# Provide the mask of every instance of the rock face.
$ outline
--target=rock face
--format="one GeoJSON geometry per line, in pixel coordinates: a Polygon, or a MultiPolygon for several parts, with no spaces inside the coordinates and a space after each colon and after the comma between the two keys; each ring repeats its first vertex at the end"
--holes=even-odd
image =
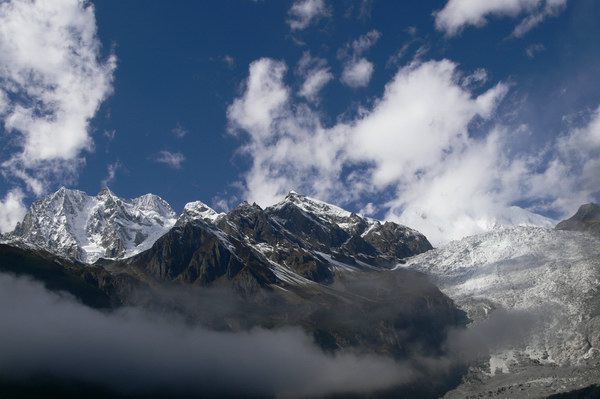
{"type": "Polygon", "coordinates": [[[95,198],[80,191],[62,188],[58,191],[33,204],[22,222],[18,224],[13,232],[5,236],[4,239],[48,251],[57,255],[90,264],[101,258],[123,258],[146,250],[161,236],[172,227],[176,220],[176,215],[169,204],[156,195],[149,194],[130,200],[125,200],[114,195],[109,189],[105,188],[95,198]]]}
{"type": "Polygon", "coordinates": [[[384,223],[362,217],[326,203],[291,192],[281,203],[264,209],[255,204],[243,203],[226,214],[217,214],[204,205],[194,206],[195,211],[187,208],[173,228],[156,242],[151,249],[124,262],[130,266],[161,281],[178,281],[190,284],[209,285],[217,281],[227,280],[244,291],[253,291],[272,284],[299,286],[314,283],[329,285],[334,282],[336,274],[345,271],[355,272],[390,268],[403,258],[423,252],[432,248],[426,238],[415,230],[389,222],[384,223]]]}
{"type": "Polygon", "coordinates": [[[597,238],[586,233],[530,227],[510,227],[496,230],[450,243],[446,246],[411,258],[399,267],[422,271],[431,276],[434,283],[475,321],[475,325],[498,309],[527,312],[532,318],[542,320],[541,324],[527,340],[506,351],[494,353],[483,361],[471,381],[450,397],[462,397],[478,394],[491,395],[495,391],[508,397],[524,395],[519,390],[526,381],[546,381],[546,384],[531,384],[531,397],[545,397],[559,386],[575,389],[591,384],[600,377],[599,373],[589,373],[596,369],[600,359],[600,250],[597,238]]]}
{"type": "Polygon", "coordinates": [[[574,216],[557,224],[556,229],[560,230],[581,231],[588,232],[600,237],[600,206],[594,203],[590,203],[581,206],[574,216]]]}

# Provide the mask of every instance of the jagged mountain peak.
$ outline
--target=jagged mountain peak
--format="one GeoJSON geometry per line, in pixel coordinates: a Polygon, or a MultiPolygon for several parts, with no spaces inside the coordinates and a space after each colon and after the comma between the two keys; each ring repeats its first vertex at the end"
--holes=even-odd
{"type": "Polygon", "coordinates": [[[168,215],[172,218],[176,217],[176,214],[171,205],[159,196],[157,195],[148,193],[132,200],[135,205],[141,209],[150,212],[155,212],[161,215],[168,215]]]}
{"type": "Polygon", "coordinates": [[[167,202],[157,196],[150,194],[130,200],[120,198],[105,187],[95,196],[90,196],[82,191],[62,188],[34,203],[21,223],[17,224],[15,230],[8,235],[8,239],[22,244],[45,249],[57,255],[78,260],[87,263],[92,263],[101,257],[114,258],[130,256],[148,248],[175,223],[176,214],[167,202]]]}
{"type": "Polygon", "coordinates": [[[295,191],[289,191],[284,200],[273,206],[276,207],[291,203],[303,209],[313,213],[336,217],[351,217],[353,213],[332,204],[298,193],[295,191]]]}
{"type": "Polygon", "coordinates": [[[194,220],[202,220],[210,222],[215,222],[226,214],[217,212],[213,209],[201,201],[194,201],[186,204],[181,215],[179,219],[179,223],[194,220]]]}
{"type": "Polygon", "coordinates": [[[108,186],[103,186],[96,196],[97,197],[116,197],[116,196],[108,186]]]}

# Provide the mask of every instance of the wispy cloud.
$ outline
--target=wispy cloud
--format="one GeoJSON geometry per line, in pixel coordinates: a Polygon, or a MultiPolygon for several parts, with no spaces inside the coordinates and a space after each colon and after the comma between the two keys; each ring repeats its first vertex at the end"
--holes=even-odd
{"type": "Polygon", "coordinates": [[[310,52],[305,51],[297,66],[296,71],[297,74],[304,79],[298,94],[303,97],[312,102],[317,101],[321,90],[333,79],[333,75],[325,59],[311,56],[310,52]]]}
{"type": "Polygon", "coordinates": [[[171,134],[177,138],[181,138],[185,137],[188,133],[188,131],[185,127],[178,123],[172,130],[171,128],[171,134]]]}
{"type": "Polygon", "coordinates": [[[289,18],[287,22],[292,30],[303,30],[320,19],[330,15],[330,11],[324,0],[295,0],[288,12],[289,18]]]}
{"type": "Polygon", "coordinates": [[[110,129],[112,130],[106,130],[103,132],[103,136],[109,141],[113,141],[115,139],[116,135],[116,130],[114,129],[110,129]]]}
{"type": "Polygon", "coordinates": [[[182,165],[186,158],[182,153],[178,152],[172,152],[165,150],[161,150],[151,158],[156,162],[161,163],[166,165],[171,168],[176,169],[181,169],[182,165]]]}
{"type": "Polygon", "coordinates": [[[107,166],[107,176],[102,180],[101,185],[104,187],[109,187],[116,180],[116,176],[117,172],[122,166],[121,162],[118,159],[116,162],[112,163],[107,166]]]}
{"type": "Polygon", "coordinates": [[[338,58],[344,61],[344,65],[340,81],[344,84],[353,88],[366,87],[370,81],[374,70],[374,65],[362,55],[376,44],[381,36],[380,32],[376,30],[372,30],[347,45],[338,52],[338,58]]]}
{"type": "Polygon", "coordinates": [[[226,55],[222,57],[222,60],[229,69],[233,69],[235,66],[235,58],[232,56],[230,55],[226,55]]]}
{"type": "Polygon", "coordinates": [[[532,44],[526,47],[525,52],[528,58],[532,59],[536,57],[536,55],[544,51],[545,51],[545,46],[541,44],[537,43],[538,44],[532,44]]]}
{"type": "Polygon", "coordinates": [[[464,27],[469,26],[481,27],[487,24],[489,16],[506,16],[515,18],[524,14],[524,19],[513,29],[513,36],[520,37],[524,35],[530,30],[548,17],[558,14],[565,8],[568,0],[490,0],[482,1],[460,0],[449,0],[441,10],[434,12],[436,28],[450,36],[458,35],[464,27]]]}

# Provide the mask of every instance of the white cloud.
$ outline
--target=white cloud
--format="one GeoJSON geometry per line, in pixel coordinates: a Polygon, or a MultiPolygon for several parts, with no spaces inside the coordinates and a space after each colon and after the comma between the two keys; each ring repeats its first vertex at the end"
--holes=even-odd
{"type": "Polygon", "coordinates": [[[414,63],[400,70],[386,86],[383,94],[372,106],[362,109],[357,116],[328,127],[323,126],[318,112],[301,103],[291,102],[289,95],[291,90],[284,83],[285,64],[263,58],[259,69],[253,62],[248,81],[261,81],[259,85],[247,84],[245,92],[231,105],[228,113],[230,124],[246,132],[243,152],[251,157],[252,167],[244,176],[245,197],[264,206],[277,202],[291,189],[340,204],[355,202],[366,212],[386,212],[388,218],[422,230],[435,244],[490,229],[499,224],[525,224],[550,225],[552,221],[532,212],[552,211],[561,216],[570,214],[582,203],[591,201],[600,184],[600,108],[591,115],[589,124],[572,129],[547,148],[519,153],[512,143],[523,141],[518,136],[526,133],[526,128],[510,130],[495,121],[497,107],[508,91],[507,84],[499,83],[482,92],[473,88],[482,84],[488,77],[481,69],[466,77],[453,62],[446,60],[414,63]],[[240,107],[254,98],[268,98],[269,87],[280,100],[275,104],[263,101],[253,103],[262,110],[240,107]],[[262,115],[261,123],[239,123],[255,119],[254,114],[262,115]],[[535,204],[528,210],[515,205],[523,203],[535,204]],[[278,73],[264,73],[276,67],[278,73]],[[493,126],[483,131],[481,126],[493,126]]]}
{"type": "Polygon", "coordinates": [[[586,124],[571,129],[557,140],[551,159],[546,170],[530,180],[529,190],[541,197],[546,199],[550,208],[559,210],[564,214],[572,213],[583,203],[593,201],[593,194],[600,192],[600,106],[590,114],[589,120],[586,124]]]}
{"type": "Polygon", "coordinates": [[[101,184],[103,187],[107,187],[111,185],[116,179],[116,174],[118,170],[122,167],[122,165],[120,161],[115,161],[117,162],[112,163],[107,166],[107,176],[102,180],[101,184]]]}
{"type": "Polygon", "coordinates": [[[250,132],[254,135],[266,136],[270,134],[274,117],[281,111],[289,96],[289,91],[282,81],[287,68],[284,63],[266,58],[263,58],[253,62],[250,66],[250,71],[243,96],[235,100],[233,104],[228,108],[227,114],[231,130],[242,129],[250,132]]]}
{"type": "Polygon", "coordinates": [[[235,66],[235,62],[236,62],[234,57],[230,55],[226,55],[222,57],[222,61],[226,64],[229,69],[233,69],[235,66]]]}
{"type": "Polygon", "coordinates": [[[115,129],[110,129],[112,130],[106,130],[103,132],[103,136],[110,142],[114,140],[116,136],[116,132],[117,133],[115,129]]]}
{"type": "Polygon", "coordinates": [[[302,96],[311,101],[314,101],[317,97],[319,92],[323,89],[325,85],[333,79],[333,75],[331,73],[328,68],[324,68],[311,71],[307,76],[305,80],[299,93],[302,96]]]}
{"type": "Polygon", "coordinates": [[[468,88],[478,87],[484,84],[488,81],[488,74],[486,70],[482,68],[477,69],[471,74],[465,77],[462,81],[462,85],[468,88]]]}
{"type": "Polygon", "coordinates": [[[116,57],[110,56],[105,60],[99,59],[100,45],[97,36],[93,4],[76,0],[36,1],[13,0],[0,3],[0,88],[9,94],[10,101],[5,102],[2,120],[6,130],[17,144],[11,156],[2,163],[3,173],[24,176],[44,186],[51,176],[61,179],[64,172],[68,179],[76,169],[73,164],[80,164],[82,151],[93,149],[89,129],[89,123],[103,101],[112,91],[113,72],[116,66],[116,57]]]}
{"type": "Polygon", "coordinates": [[[343,84],[353,88],[366,87],[370,81],[374,70],[374,64],[361,56],[375,44],[381,36],[380,31],[372,30],[357,39],[338,52],[338,58],[345,60],[342,75],[340,79],[343,84]]]}
{"type": "Polygon", "coordinates": [[[4,91],[0,89],[0,116],[2,116],[8,107],[9,101],[9,100],[4,91]]]}
{"type": "Polygon", "coordinates": [[[370,81],[374,70],[373,64],[363,57],[359,59],[350,61],[344,65],[344,67],[341,78],[341,82],[348,86],[353,88],[366,87],[370,81]]]}
{"type": "Polygon", "coordinates": [[[180,124],[177,124],[171,131],[172,134],[177,138],[182,138],[186,136],[188,132],[188,130],[180,124]]]}
{"type": "Polygon", "coordinates": [[[435,17],[436,28],[450,36],[456,35],[465,27],[470,25],[480,27],[486,25],[490,16],[508,16],[514,18],[524,14],[524,18],[513,31],[513,35],[518,37],[522,36],[545,19],[562,11],[568,0],[448,0],[444,8],[434,13],[435,17]]]}
{"type": "Polygon", "coordinates": [[[525,51],[528,58],[532,59],[539,53],[545,51],[545,46],[541,44],[537,43],[539,44],[532,44],[526,47],[525,51]]]}
{"type": "Polygon", "coordinates": [[[182,153],[178,152],[171,152],[166,150],[162,150],[152,157],[155,162],[162,163],[174,169],[180,169],[182,165],[186,158],[182,153]]]}
{"type": "Polygon", "coordinates": [[[372,30],[366,34],[359,37],[359,38],[352,42],[351,46],[355,56],[360,56],[369,49],[377,43],[381,36],[380,32],[376,30],[372,30]]]}
{"type": "Polygon", "coordinates": [[[519,188],[526,180],[530,170],[521,168],[520,161],[507,159],[505,155],[508,138],[507,132],[494,131],[485,138],[478,140],[466,138],[465,145],[458,151],[448,154],[447,158],[431,166],[428,172],[409,182],[398,186],[396,198],[386,204],[389,208],[387,219],[395,220],[428,233],[427,237],[434,243],[440,243],[489,230],[498,225],[508,225],[519,224],[553,226],[552,222],[543,217],[511,205],[514,201],[523,198],[524,194],[519,188]]]}
{"type": "Polygon", "coordinates": [[[287,22],[292,30],[303,30],[321,18],[329,16],[330,12],[324,0],[295,0],[288,12],[289,18],[287,22]]]}
{"type": "Polygon", "coordinates": [[[504,85],[499,85],[476,98],[458,84],[455,64],[449,61],[440,61],[414,65],[402,69],[386,87],[383,97],[367,116],[358,121],[354,127],[353,141],[350,147],[350,153],[355,160],[375,162],[371,171],[373,183],[380,189],[393,182],[409,183],[418,172],[426,172],[451,152],[458,150],[468,144],[468,123],[477,116],[489,117],[497,102],[507,90],[504,85]]]}
{"type": "Polygon", "coordinates": [[[20,189],[13,189],[7,193],[5,197],[0,202],[0,233],[4,233],[12,231],[18,222],[22,221],[27,211],[27,210],[23,202],[24,196],[20,189]]]}
{"type": "Polygon", "coordinates": [[[307,50],[303,55],[298,64],[296,71],[297,74],[304,79],[298,94],[303,97],[312,102],[317,101],[320,91],[333,79],[333,75],[331,72],[326,60],[321,58],[313,57],[310,54],[307,50]]]}

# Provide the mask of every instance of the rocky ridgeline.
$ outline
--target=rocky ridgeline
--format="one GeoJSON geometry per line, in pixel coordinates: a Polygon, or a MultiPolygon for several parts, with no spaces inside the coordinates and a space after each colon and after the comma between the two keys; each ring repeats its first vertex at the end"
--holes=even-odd
{"type": "Polygon", "coordinates": [[[6,238],[10,242],[43,250],[59,256],[87,263],[114,261],[159,280],[206,285],[223,278],[239,283],[247,289],[273,284],[333,283],[336,270],[359,271],[373,269],[389,269],[404,258],[432,249],[431,245],[423,235],[405,226],[363,217],[326,203],[292,192],[281,202],[265,209],[244,202],[226,214],[217,212],[200,201],[187,204],[178,219],[170,206],[158,196],[150,194],[131,200],[121,199],[106,188],[93,198],[81,191],[63,189],[33,204],[23,221],[6,238]]]}

